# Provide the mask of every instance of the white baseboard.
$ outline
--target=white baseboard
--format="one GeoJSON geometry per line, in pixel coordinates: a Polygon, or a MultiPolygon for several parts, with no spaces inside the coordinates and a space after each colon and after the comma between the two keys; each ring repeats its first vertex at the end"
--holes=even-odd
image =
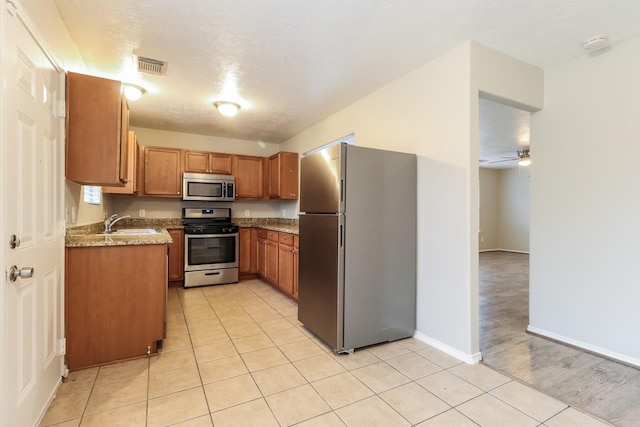
{"type": "Polygon", "coordinates": [[[417,331],[416,330],[413,337],[451,356],[468,364],[475,364],[479,363],[482,358],[480,352],[473,354],[468,354],[460,351],[452,347],[437,340],[427,336],[417,331]]]}
{"type": "Polygon", "coordinates": [[[640,359],[634,358],[621,354],[596,346],[570,338],[528,325],[527,327],[527,331],[560,342],[576,347],[607,358],[619,361],[623,363],[637,367],[640,367],[640,359]]]}
{"type": "Polygon", "coordinates": [[[519,253],[523,254],[527,254],[531,253],[528,251],[524,251],[514,250],[508,249],[496,248],[494,249],[483,249],[478,251],[481,252],[493,252],[497,251],[504,252],[519,253]]]}

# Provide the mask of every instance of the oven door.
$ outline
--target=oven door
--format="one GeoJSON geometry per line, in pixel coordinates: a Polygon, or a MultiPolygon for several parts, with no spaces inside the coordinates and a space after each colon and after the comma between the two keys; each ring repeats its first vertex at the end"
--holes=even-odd
{"type": "Polygon", "coordinates": [[[238,233],[230,234],[185,234],[185,272],[194,271],[238,267],[238,233]]]}

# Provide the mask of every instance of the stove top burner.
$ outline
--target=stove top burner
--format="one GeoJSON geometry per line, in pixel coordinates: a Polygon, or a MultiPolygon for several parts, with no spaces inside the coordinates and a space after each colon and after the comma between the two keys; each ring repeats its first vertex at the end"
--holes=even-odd
{"type": "Polygon", "coordinates": [[[224,224],[184,224],[184,230],[185,234],[228,234],[237,233],[239,230],[239,226],[229,223],[224,224]]]}
{"type": "Polygon", "coordinates": [[[183,215],[182,222],[185,234],[230,234],[239,232],[239,227],[231,223],[231,208],[183,208],[183,215]]]}

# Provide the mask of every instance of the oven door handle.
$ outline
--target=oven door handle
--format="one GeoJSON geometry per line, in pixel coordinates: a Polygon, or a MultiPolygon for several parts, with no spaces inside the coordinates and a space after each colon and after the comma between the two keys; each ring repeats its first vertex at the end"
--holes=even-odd
{"type": "Polygon", "coordinates": [[[187,233],[186,232],[185,237],[189,239],[198,238],[209,238],[230,237],[234,237],[239,235],[239,233],[235,232],[237,233],[214,234],[191,234],[187,233]]]}
{"type": "Polygon", "coordinates": [[[203,274],[206,276],[211,276],[218,275],[222,274],[218,271],[219,272],[211,272],[203,274]]]}

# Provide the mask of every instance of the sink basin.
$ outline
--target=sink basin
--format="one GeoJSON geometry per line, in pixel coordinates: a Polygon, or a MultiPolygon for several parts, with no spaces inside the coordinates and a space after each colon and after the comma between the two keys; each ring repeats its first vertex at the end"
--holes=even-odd
{"type": "Polygon", "coordinates": [[[153,228],[132,228],[128,229],[123,229],[115,230],[110,233],[99,233],[96,235],[103,236],[129,236],[144,235],[159,234],[160,230],[153,228]]]}

